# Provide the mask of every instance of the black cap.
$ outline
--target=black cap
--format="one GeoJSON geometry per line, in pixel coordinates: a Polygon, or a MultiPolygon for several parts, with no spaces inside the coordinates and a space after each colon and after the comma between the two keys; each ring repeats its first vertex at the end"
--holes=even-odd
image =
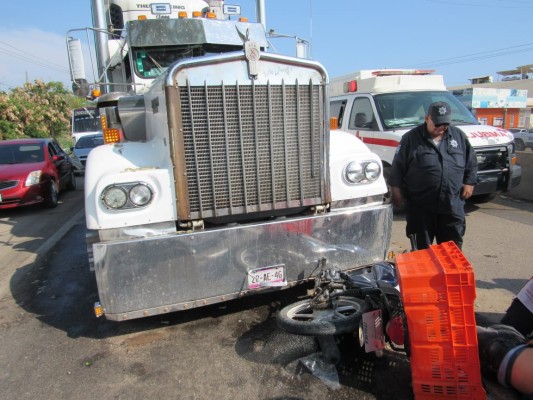
{"type": "Polygon", "coordinates": [[[428,114],[431,118],[434,124],[444,124],[442,123],[451,124],[451,109],[448,103],[444,102],[435,102],[430,105],[428,110],[428,114]]]}

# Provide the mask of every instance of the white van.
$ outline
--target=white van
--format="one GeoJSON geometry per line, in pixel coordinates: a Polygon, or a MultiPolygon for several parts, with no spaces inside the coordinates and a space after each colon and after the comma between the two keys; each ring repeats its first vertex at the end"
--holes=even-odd
{"type": "Polygon", "coordinates": [[[463,103],[446,90],[442,75],[433,75],[433,70],[364,70],[330,80],[330,117],[336,118],[339,130],[350,132],[362,140],[375,153],[379,155],[383,163],[385,176],[388,177],[396,149],[403,134],[423,122],[429,105],[437,101],[444,101],[450,104],[452,111],[452,124],[460,128],[467,136],[477,154],[478,166],[478,183],[475,188],[474,194],[477,201],[487,201],[500,192],[508,191],[519,184],[521,177],[521,168],[516,162],[513,135],[507,130],[480,124],[463,103]]]}

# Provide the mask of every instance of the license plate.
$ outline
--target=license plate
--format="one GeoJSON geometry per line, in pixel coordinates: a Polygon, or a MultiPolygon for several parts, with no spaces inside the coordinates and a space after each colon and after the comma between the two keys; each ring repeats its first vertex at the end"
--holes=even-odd
{"type": "Polygon", "coordinates": [[[363,314],[361,323],[362,333],[362,339],[364,340],[365,350],[367,352],[371,352],[383,349],[384,347],[384,340],[381,310],[375,310],[374,311],[370,311],[363,314]]]}
{"type": "Polygon", "coordinates": [[[287,285],[285,273],[285,265],[277,265],[273,266],[265,267],[248,271],[248,289],[256,289],[262,287],[270,287],[283,286],[287,285]]]}

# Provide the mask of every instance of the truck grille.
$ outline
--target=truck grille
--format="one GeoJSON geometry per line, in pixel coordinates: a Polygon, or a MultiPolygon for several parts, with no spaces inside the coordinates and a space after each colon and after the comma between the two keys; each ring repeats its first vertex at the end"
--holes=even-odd
{"type": "Polygon", "coordinates": [[[321,104],[324,100],[320,85],[300,85],[297,81],[291,84],[273,85],[240,85],[192,86],[180,87],[181,118],[189,207],[189,218],[196,219],[323,204],[324,192],[322,185],[325,162],[321,104]]]}
{"type": "Polygon", "coordinates": [[[478,166],[478,173],[484,173],[506,170],[509,168],[509,159],[508,152],[506,147],[493,147],[489,148],[475,148],[477,158],[478,166]]]}

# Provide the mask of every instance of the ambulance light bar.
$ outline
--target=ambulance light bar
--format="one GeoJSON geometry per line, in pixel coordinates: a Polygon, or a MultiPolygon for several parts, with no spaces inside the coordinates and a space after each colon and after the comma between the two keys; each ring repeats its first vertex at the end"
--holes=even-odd
{"type": "Polygon", "coordinates": [[[377,76],[403,75],[429,75],[435,72],[435,70],[378,70],[372,72],[372,75],[377,76]]]}
{"type": "Polygon", "coordinates": [[[355,92],[357,91],[357,81],[355,80],[351,81],[349,81],[344,83],[344,88],[343,86],[344,93],[355,92]]]}
{"type": "MultiPolygon", "coordinates": [[[[371,72],[372,78],[389,76],[406,75],[429,75],[433,74],[436,70],[411,70],[376,70],[371,72]]],[[[344,93],[352,93],[358,90],[358,80],[353,80],[349,81],[343,83],[343,89],[344,93]]],[[[359,78],[361,81],[369,78],[368,74],[366,78],[359,78]]]]}

